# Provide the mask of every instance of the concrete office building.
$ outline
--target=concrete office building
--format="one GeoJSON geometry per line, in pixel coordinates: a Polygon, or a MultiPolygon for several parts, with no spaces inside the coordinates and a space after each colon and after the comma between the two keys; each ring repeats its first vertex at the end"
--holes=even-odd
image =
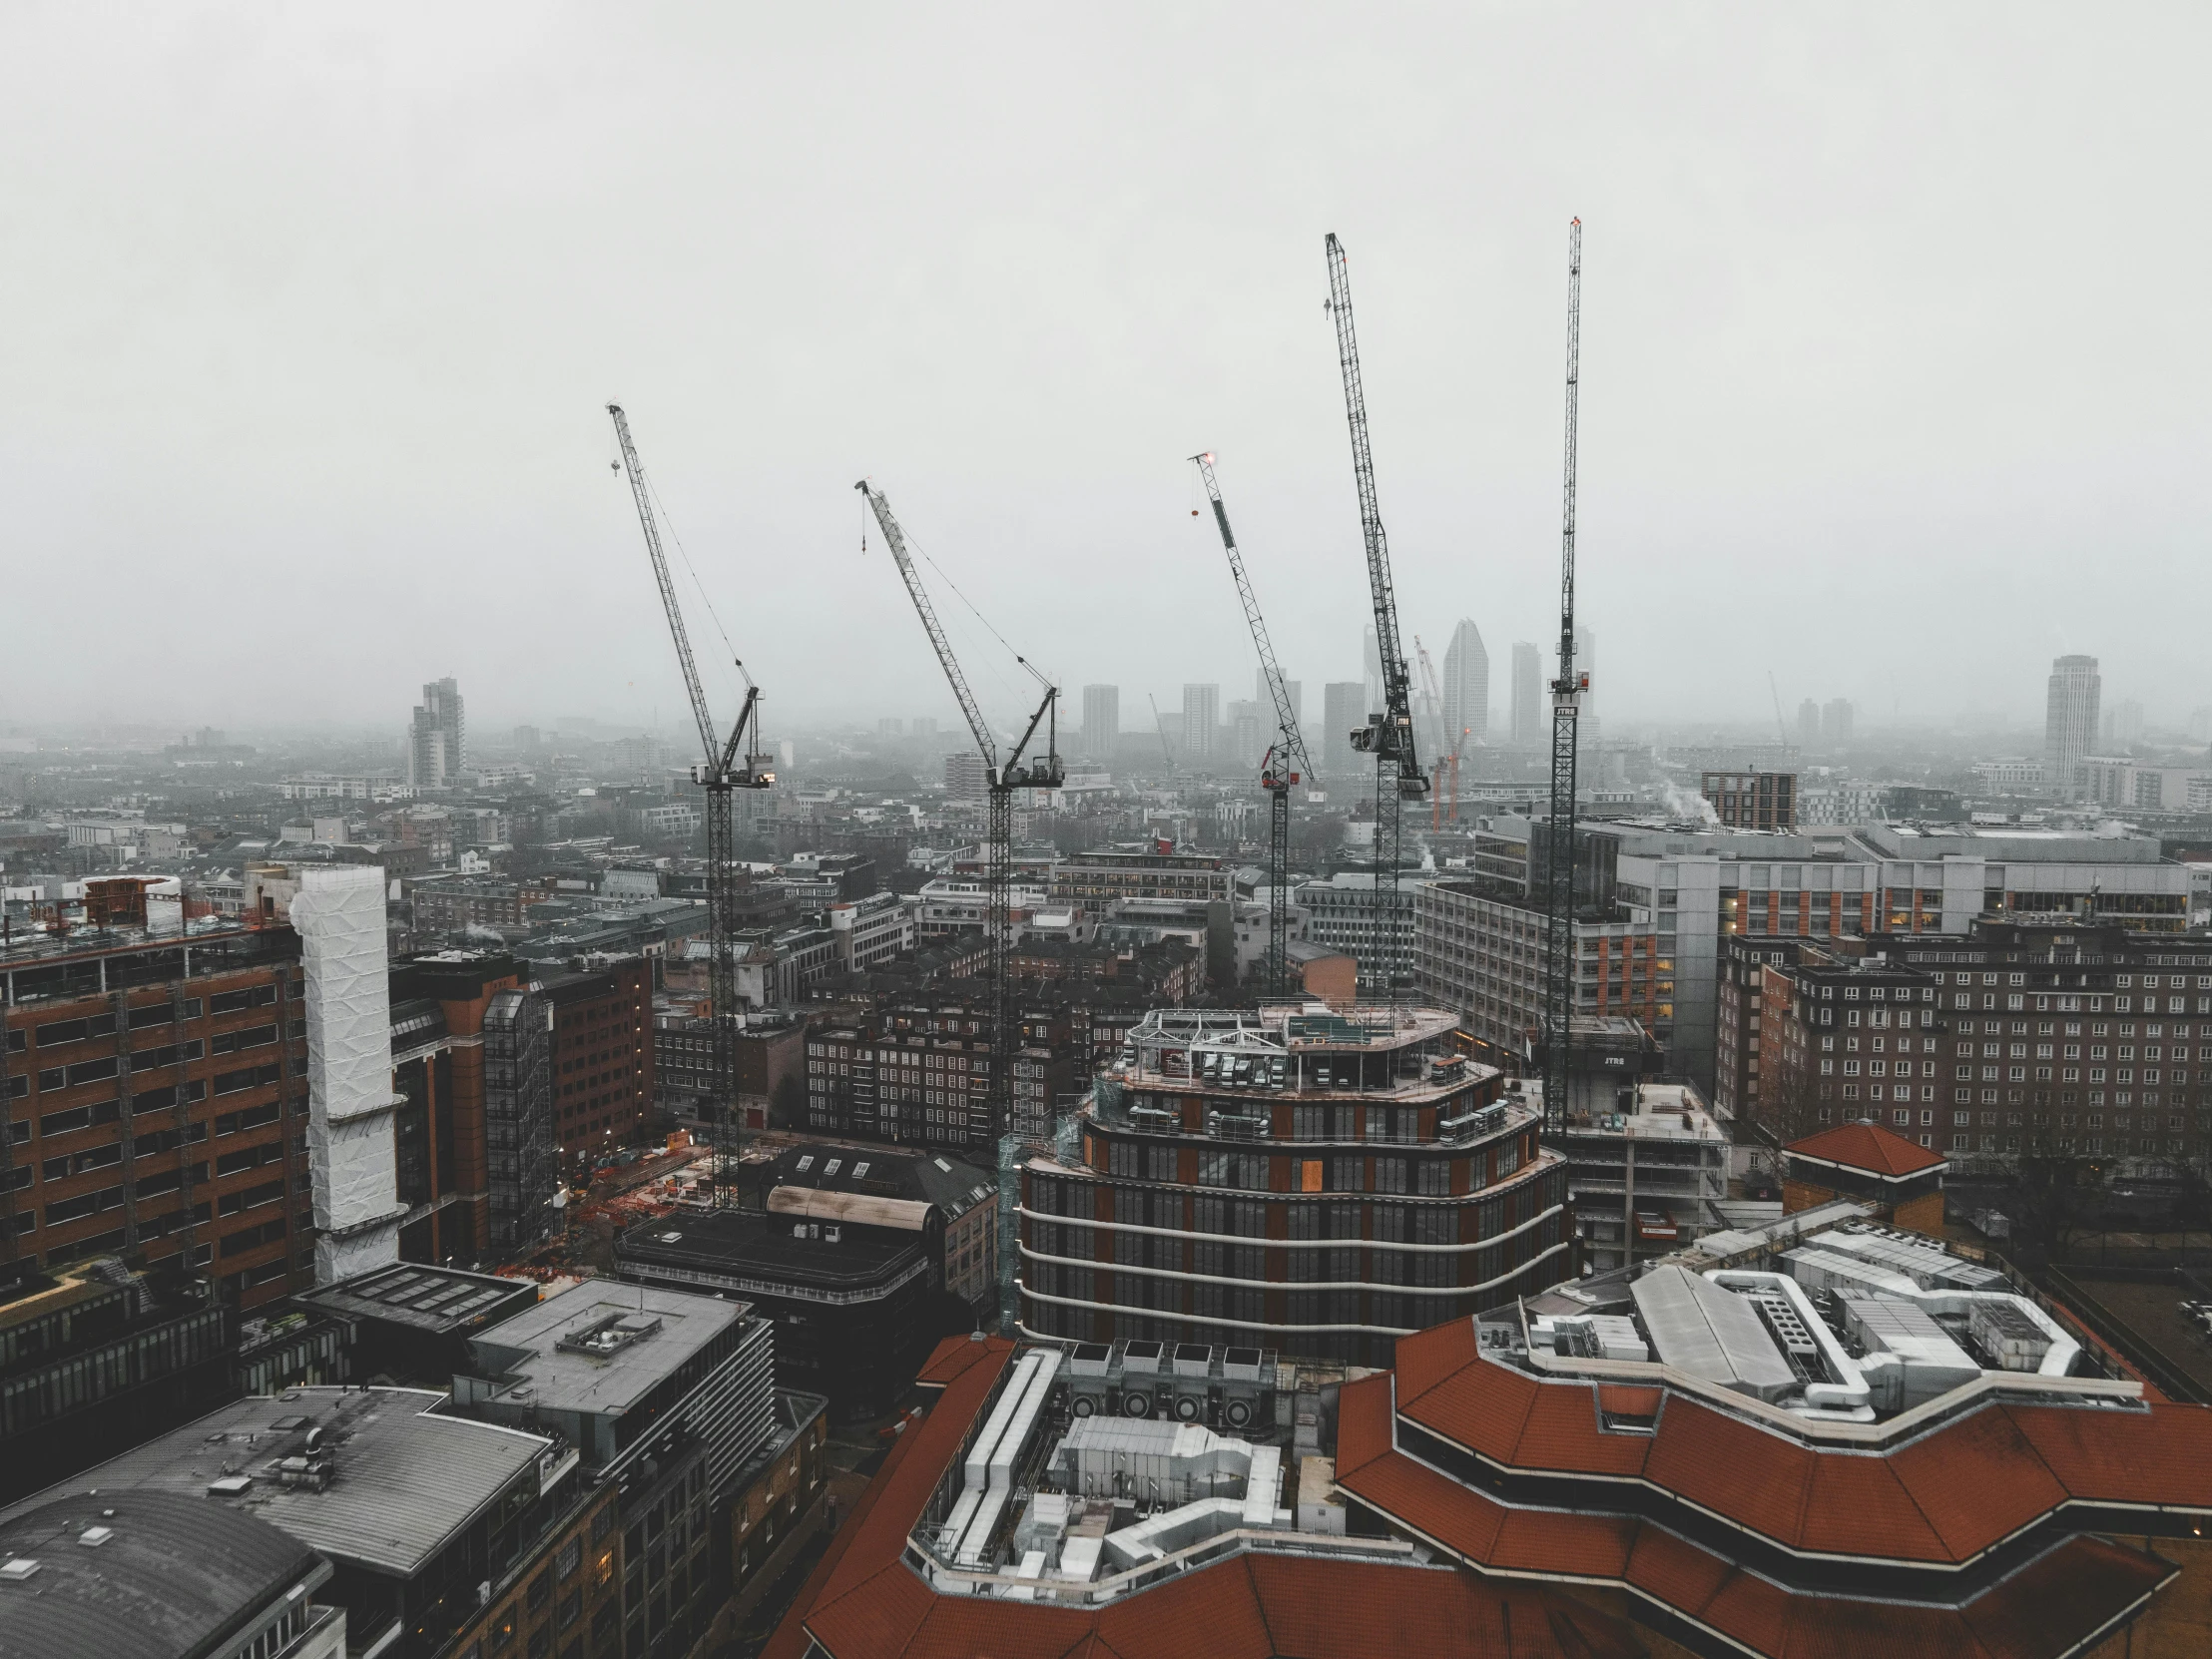
{"type": "Polygon", "coordinates": [[[1027,1333],[1062,1341],[1244,1344],[1311,1359],[1387,1365],[1393,1343],[1412,1332],[1529,1294],[1566,1273],[1571,1249],[1562,1162],[1536,1143],[1537,1113],[1501,1102],[1501,1074],[1463,1058],[1453,1016],[1429,1007],[1277,1003],[1253,1011],[1156,1010],[1131,1031],[1122,1057],[1095,1081],[1071,1155],[1033,1155],[1021,1169],[1019,1320],[1027,1333]]]}
{"type": "Polygon", "coordinates": [[[1294,885],[1291,902],[1305,915],[1304,941],[1354,957],[1363,994],[1383,996],[1391,984],[1409,982],[1416,958],[1414,931],[1414,880],[1402,878],[1392,893],[1385,894],[1374,872],[1338,871],[1328,881],[1308,881],[1294,885]]]}
{"type": "Polygon", "coordinates": [[[1531,744],[1541,741],[1549,708],[1542,673],[1543,653],[1533,642],[1514,642],[1511,657],[1511,738],[1515,744],[1531,744]]]}
{"type": "Polygon", "coordinates": [[[465,768],[465,726],[462,703],[455,679],[449,677],[423,685],[422,703],[412,714],[408,736],[408,783],[417,788],[450,788],[465,768]]]}
{"type": "MultiPolygon", "coordinates": [[[[452,1408],[475,1426],[497,1424],[521,1436],[553,1429],[591,1483],[612,1489],[611,1515],[592,1529],[609,1543],[621,1532],[619,1603],[613,1572],[592,1575],[604,1598],[596,1614],[578,1602],[577,1617],[555,1627],[558,1633],[595,1625],[594,1651],[648,1659],[687,1652],[703,1633],[728,1582],[727,1563],[715,1554],[718,1522],[750,1461],[778,1430],[771,1324],[747,1304],[706,1293],[600,1283],[576,1289],[509,1318],[469,1343],[470,1364],[453,1379],[452,1408]]],[[[486,1659],[506,1650],[496,1635],[485,1642],[486,1659]]]]}
{"type": "Polygon", "coordinates": [[[1119,687],[1114,685],[1095,684],[1084,686],[1082,696],[1082,738],[1084,755],[1092,761],[1109,764],[1115,760],[1120,734],[1119,687]]]}
{"type": "Polygon", "coordinates": [[[1181,758],[1194,766],[1212,762],[1218,758],[1221,718],[1220,688],[1218,684],[1187,684],[1183,687],[1181,758]]]}
{"type": "MultiPolygon", "coordinates": [[[[1417,993],[1434,1004],[1457,1011],[1470,1034],[1511,1051],[1526,1054],[1541,1023],[1543,954],[1547,923],[1541,907],[1480,880],[1450,877],[1411,884],[1414,983],[1417,993]]],[[[1654,922],[1579,918],[1574,922],[1576,1016],[1633,1018],[1663,1045],[1671,1036],[1674,1018],[1674,977],[1671,957],[1662,953],[1654,922]]]]}
{"type": "Polygon", "coordinates": [[[2083,654],[2057,657],[2047,683],[2044,759],[2046,779],[2063,799],[2072,799],[2076,793],[2076,767],[2097,747],[2100,731],[2101,682],[2097,659],[2083,654]]]}
{"type": "Polygon", "coordinates": [[[1444,653],[1440,691],[1442,725],[1448,752],[1462,753],[1488,742],[1489,712],[1489,657],[1477,627],[1472,620],[1460,620],[1444,653]]]}

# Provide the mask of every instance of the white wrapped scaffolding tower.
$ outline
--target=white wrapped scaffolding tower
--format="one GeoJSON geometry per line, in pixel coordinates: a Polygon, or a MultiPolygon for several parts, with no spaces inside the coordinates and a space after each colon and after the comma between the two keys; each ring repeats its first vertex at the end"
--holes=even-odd
{"type": "Polygon", "coordinates": [[[375,865],[305,870],[289,916],[302,942],[310,1099],[308,1140],[316,1240],[316,1284],[324,1286],[397,1260],[398,1232],[405,1208],[397,1201],[391,1057],[384,871],[375,865]]]}

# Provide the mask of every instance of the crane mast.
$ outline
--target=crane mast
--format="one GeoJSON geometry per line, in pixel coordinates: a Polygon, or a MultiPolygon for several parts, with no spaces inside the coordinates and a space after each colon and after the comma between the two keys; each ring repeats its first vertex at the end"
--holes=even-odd
{"type": "Polygon", "coordinates": [[[1421,799],[1429,790],[1418,765],[1410,706],[1409,675],[1401,645],[1387,546],[1377,493],[1345,253],[1334,232],[1324,241],[1332,290],[1327,306],[1335,321],[1383,688],[1384,709],[1371,713],[1368,725],[1350,734],[1354,749],[1376,756],[1377,867],[1376,887],[1386,944],[1384,976],[1392,1001],[1395,997],[1398,965],[1404,958],[1404,920],[1397,903],[1401,857],[1401,801],[1421,799]]]}
{"type": "Polygon", "coordinates": [[[1261,784],[1270,799],[1270,892],[1268,985],[1278,995],[1287,993],[1289,791],[1312,771],[1286,681],[1280,669],[1257,598],[1232,530],[1214,470],[1214,456],[1207,451],[1191,457],[1203,479],[1245,615],[1278,718],[1278,738],[1263,760],[1261,784]]]}
{"type": "Polygon", "coordinates": [[[947,680],[967,720],[986,771],[988,822],[986,840],[986,917],[992,990],[991,1133],[999,1139],[999,1276],[1002,1316],[1010,1330],[1016,1313],[1014,1285],[1018,1164],[1029,1151],[1050,1147],[1053,1103],[1043,1096],[1017,1093],[1014,1087],[1015,1022],[1010,973],[1011,801],[1018,788],[1058,788],[1065,780],[1056,745],[1056,688],[1025,659],[1016,658],[1045,690],[1021,737],[1003,760],[907,551],[904,535],[882,492],[863,479],[855,485],[872,511],[947,680]],[[1045,755],[1024,765],[1024,757],[1041,724],[1045,729],[1045,755]]]}
{"type": "Polygon", "coordinates": [[[1542,1016],[1545,1128],[1555,1135],[1563,1131],[1570,1080],[1569,1061],[1576,994],[1573,928],[1575,873],[1576,774],[1579,706],[1590,681],[1574,668],[1575,637],[1576,465],[1582,225],[1578,217],[1570,224],[1562,515],[1562,566],[1557,679],[1552,682],[1553,720],[1547,850],[1543,871],[1546,924],[1542,1016]]]}
{"type": "Polygon", "coordinates": [[[702,763],[692,769],[693,779],[706,791],[710,1009],[711,1138],[716,1160],[716,1204],[735,1202],[743,1135],[742,1111],[738,1103],[737,1020],[739,1013],[735,968],[734,791],[768,789],[776,782],[769,755],[744,751],[749,732],[758,743],[759,688],[749,681],[741,711],[726,740],[718,740],[665,553],[647,479],[621,405],[608,406],[702,746],[702,763]]]}

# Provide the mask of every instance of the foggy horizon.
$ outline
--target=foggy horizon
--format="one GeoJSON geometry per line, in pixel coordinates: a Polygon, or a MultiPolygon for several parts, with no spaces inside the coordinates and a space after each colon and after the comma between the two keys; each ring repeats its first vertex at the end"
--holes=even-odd
{"type": "MultiPolygon", "coordinates": [[[[1585,221],[1579,612],[1599,641],[1595,705],[1609,724],[1771,728],[1770,671],[1784,708],[1848,697],[1866,728],[2038,727],[2052,657],[2098,656],[2105,698],[2177,727],[2212,699],[2212,673],[2184,630],[2206,603],[2203,381],[2212,329],[2185,296],[2207,233],[2184,212],[2205,157],[2187,76],[2212,30],[2200,12],[2149,7],[2084,27],[2058,7],[1868,13],[1826,25],[1754,10],[1456,15],[1137,11],[1106,21],[872,13],[857,26],[772,13],[388,10],[378,23],[201,7],[118,21],[60,7],[18,13],[1,79],[0,150],[15,181],[0,456],[19,615],[0,689],[0,726],[401,730],[424,681],[455,676],[483,735],[578,714],[681,734],[684,696],[603,406],[619,400],[711,607],[768,697],[770,731],[958,714],[851,482],[866,475],[889,495],[993,722],[1026,712],[1025,681],[948,584],[1062,686],[1072,729],[1086,682],[1120,684],[1127,732],[1189,681],[1250,697],[1254,660],[1187,455],[1210,448],[1281,657],[1315,726],[1324,683],[1358,679],[1367,590],[1321,239],[1345,240],[1402,623],[1440,661],[1455,622],[1474,619],[1490,654],[1492,729],[1509,709],[1511,644],[1555,635],[1566,221],[1585,221]]],[[[679,557],[677,575],[720,720],[737,706],[721,634],[679,557]]]]}

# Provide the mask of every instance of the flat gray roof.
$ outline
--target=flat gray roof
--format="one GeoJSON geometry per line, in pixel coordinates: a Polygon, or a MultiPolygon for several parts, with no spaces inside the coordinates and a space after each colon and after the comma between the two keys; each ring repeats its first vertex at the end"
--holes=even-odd
{"type": "Polygon", "coordinates": [[[186,1494],[258,1516],[332,1558],[403,1576],[414,1575],[445,1543],[555,1444],[549,1437],[431,1411],[448,1396],[426,1389],[309,1387],[236,1401],[1,1511],[0,1523],[71,1493],[137,1488],[186,1494]],[[274,1474],[280,1459],[304,1453],[307,1428],[320,1427],[334,1463],[326,1489],[281,1485],[274,1474]],[[210,1483],[245,1476],[241,1490],[211,1494],[210,1483]]]}
{"type": "Polygon", "coordinates": [[[653,1388],[729,1329],[752,1316],[750,1306],[708,1296],[626,1285],[595,1283],[581,1285],[506,1320],[474,1342],[499,1350],[527,1351],[527,1357],[503,1369],[531,1388],[530,1402],[547,1409],[617,1416],[643,1399],[653,1388]],[[561,1338],[578,1337],[612,1319],[634,1330],[657,1321],[657,1328],[596,1353],[561,1348],[561,1338]]]}

